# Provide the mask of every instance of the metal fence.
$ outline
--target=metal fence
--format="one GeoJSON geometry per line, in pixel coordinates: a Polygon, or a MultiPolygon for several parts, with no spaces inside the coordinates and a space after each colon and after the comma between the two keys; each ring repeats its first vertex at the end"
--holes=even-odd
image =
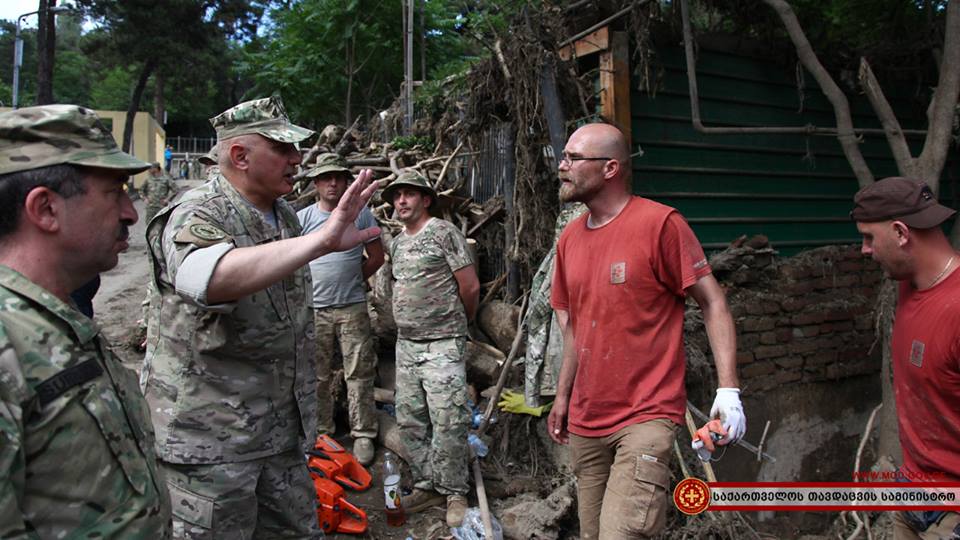
{"type": "Polygon", "coordinates": [[[166,137],[166,144],[172,147],[172,151],[176,154],[206,154],[216,143],[217,139],[214,137],[178,137],[166,137]]]}
{"type": "MultiPolygon", "coordinates": [[[[514,149],[509,134],[510,124],[501,123],[483,134],[480,140],[480,146],[473,155],[463,158],[462,165],[457,172],[466,176],[464,184],[469,195],[476,203],[481,204],[496,196],[505,196],[505,186],[511,184],[506,177],[512,169],[507,162],[512,159],[514,149]]],[[[502,243],[501,246],[488,246],[480,266],[482,279],[493,279],[506,272],[507,266],[505,248],[502,243]]],[[[506,243],[501,236],[500,241],[506,243]]]]}
{"type": "Polygon", "coordinates": [[[498,195],[503,196],[507,166],[506,159],[513,154],[513,147],[507,148],[509,123],[502,123],[487,131],[482,137],[478,152],[470,165],[468,180],[466,184],[468,192],[474,201],[481,204],[493,197],[498,195]]]}

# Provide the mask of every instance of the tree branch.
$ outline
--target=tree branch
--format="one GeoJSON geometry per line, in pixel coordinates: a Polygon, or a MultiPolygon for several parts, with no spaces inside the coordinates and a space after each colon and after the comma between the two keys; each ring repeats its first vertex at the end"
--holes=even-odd
{"type": "Polygon", "coordinates": [[[939,177],[945,163],[952,137],[952,123],[960,92],[960,6],[958,0],[948,3],[945,26],[943,57],[939,72],[939,82],[933,96],[928,116],[928,134],[918,161],[921,178],[937,192],[939,187],[939,177]]]}
{"type": "Polygon", "coordinates": [[[861,58],[858,78],[860,83],[881,123],[885,133],[886,138],[896,162],[901,175],[916,178],[917,174],[917,163],[910,151],[900,125],[875,76],[866,58],[861,58]]]}
{"type": "Polygon", "coordinates": [[[790,5],[784,0],[763,0],[775,10],[783,23],[795,47],[798,57],[808,71],[812,73],[823,92],[833,106],[838,132],[838,138],[844,153],[861,187],[865,187],[873,182],[874,178],[858,147],[858,140],[854,132],[848,100],[818,59],[790,5]]]}

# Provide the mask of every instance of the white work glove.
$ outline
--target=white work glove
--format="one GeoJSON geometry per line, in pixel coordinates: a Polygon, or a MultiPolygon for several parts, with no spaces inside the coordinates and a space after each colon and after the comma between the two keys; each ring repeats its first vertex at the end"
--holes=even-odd
{"type": "Polygon", "coordinates": [[[710,413],[710,418],[719,418],[728,433],[718,443],[722,445],[735,443],[746,434],[746,420],[739,396],[740,388],[718,388],[710,413]]]}

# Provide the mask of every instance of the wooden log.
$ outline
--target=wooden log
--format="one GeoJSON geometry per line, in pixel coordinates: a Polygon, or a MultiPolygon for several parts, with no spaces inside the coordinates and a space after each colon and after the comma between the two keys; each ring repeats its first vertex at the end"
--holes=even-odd
{"type": "Polygon", "coordinates": [[[464,355],[466,366],[468,381],[472,382],[480,386],[484,387],[493,385],[496,380],[500,364],[505,360],[505,355],[495,347],[474,341],[468,341],[465,348],[464,355]]]}
{"type": "Polygon", "coordinates": [[[374,397],[376,402],[382,403],[395,404],[395,392],[396,391],[382,388],[376,387],[374,389],[374,397]]]}
{"type": "Polygon", "coordinates": [[[364,156],[352,157],[346,159],[348,166],[354,167],[355,166],[361,166],[367,168],[371,166],[383,166],[385,167],[389,165],[389,160],[385,158],[377,156],[376,157],[364,156]]]}
{"type": "Polygon", "coordinates": [[[481,305],[477,317],[477,322],[480,329],[492,340],[499,350],[505,354],[509,351],[517,332],[517,316],[521,308],[501,301],[494,300],[481,305]]]}
{"type": "Polygon", "coordinates": [[[383,410],[377,411],[379,429],[378,430],[378,444],[400,456],[405,461],[409,462],[409,454],[400,437],[400,430],[397,424],[396,419],[383,410]]]}

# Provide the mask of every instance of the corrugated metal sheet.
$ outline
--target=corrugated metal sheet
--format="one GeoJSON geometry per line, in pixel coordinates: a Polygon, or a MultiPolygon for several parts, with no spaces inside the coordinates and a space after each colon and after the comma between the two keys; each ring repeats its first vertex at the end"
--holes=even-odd
{"type": "MultiPolygon", "coordinates": [[[[633,159],[633,191],[681,210],[706,248],[720,248],[741,235],[765,234],[784,255],[823,244],[859,242],[859,235],[847,216],[858,185],[835,137],[792,135],[707,135],[696,132],[691,125],[686,70],[681,47],[657,51],[664,68],[663,84],[654,97],[634,91],[632,98],[633,140],[645,153],[633,159]]],[[[700,49],[697,66],[702,115],[705,125],[760,126],[835,125],[833,110],[808,74],[801,93],[796,80],[796,67],[700,49]]],[[[910,97],[910,89],[885,89],[904,129],[925,129],[924,104],[910,97]]],[[[883,136],[865,136],[861,149],[876,178],[898,174],[883,136]]],[[[956,208],[957,176],[955,155],[946,167],[941,185],[941,201],[956,208]]],[[[855,128],[880,127],[867,101],[859,96],[851,101],[855,128]]],[[[922,138],[908,139],[915,153],[919,153],[922,138]]]]}

